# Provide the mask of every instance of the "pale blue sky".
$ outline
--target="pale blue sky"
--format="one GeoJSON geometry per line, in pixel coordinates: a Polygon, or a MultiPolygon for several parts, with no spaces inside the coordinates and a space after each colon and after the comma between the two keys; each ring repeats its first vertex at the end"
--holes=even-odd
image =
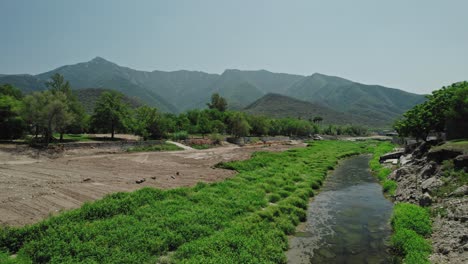
{"type": "Polygon", "coordinates": [[[291,1],[219,0],[182,1],[172,0],[165,1],[69,0],[0,0],[0,74],[24,73],[36,74],[64,65],[87,61],[96,56],[101,56],[120,65],[142,70],[198,70],[213,73],[220,73],[227,68],[250,70],[265,69],[270,71],[309,75],[315,72],[339,76],[363,83],[384,85],[418,93],[426,93],[456,81],[468,79],[468,0],[393,0],[291,1]]]}

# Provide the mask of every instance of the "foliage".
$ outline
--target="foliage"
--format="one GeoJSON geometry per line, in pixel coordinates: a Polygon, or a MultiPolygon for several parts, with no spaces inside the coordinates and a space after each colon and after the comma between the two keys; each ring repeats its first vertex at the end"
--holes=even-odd
{"type": "Polygon", "coordinates": [[[207,105],[209,108],[210,109],[216,109],[221,112],[223,112],[227,110],[227,102],[225,98],[221,97],[218,93],[214,93],[211,97],[211,103],[207,103],[207,105]]]}
{"type": "Polygon", "coordinates": [[[63,213],[33,225],[20,228],[5,228],[0,231],[0,250],[26,256],[33,262],[49,263],[84,262],[111,263],[156,263],[161,256],[170,262],[183,263],[286,263],[287,236],[293,233],[296,225],[306,217],[306,210],[309,199],[314,193],[312,185],[319,186],[326,176],[328,170],[336,165],[338,159],[349,155],[373,151],[374,147],[366,147],[367,142],[346,142],[324,141],[311,143],[308,148],[294,149],[279,153],[256,152],[250,160],[230,162],[226,166],[239,171],[237,175],[224,181],[210,184],[200,183],[192,188],[180,188],[168,190],[145,188],[129,193],[116,193],[94,202],[84,204],[81,208],[63,213]]]}
{"type": "Polygon", "coordinates": [[[23,120],[20,115],[20,112],[22,108],[22,95],[21,91],[10,85],[6,84],[4,85],[0,85],[0,139],[14,139],[19,138],[23,135],[25,128],[25,124],[23,120]]]}
{"type": "Polygon", "coordinates": [[[237,137],[248,136],[251,129],[251,128],[244,114],[239,112],[235,112],[230,116],[229,117],[229,123],[230,133],[237,137]]]}
{"type": "Polygon", "coordinates": [[[114,92],[103,92],[101,96],[96,103],[95,109],[92,118],[92,127],[107,132],[111,132],[111,138],[113,139],[116,130],[125,130],[128,125],[129,110],[127,105],[123,103],[121,94],[114,92]]]}
{"type": "Polygon", "coordinates": [[[160,151],[172,151],[181,150],[183,149],[171,143],[163,142],[165,143],[151,145],[147,146],[142,146],[132,147],[127,149],[127,152],[141,152],[160,151]]]}
{"type": "Polygon", "coordinates": [[[171,139],[174,140],[184,140],[188,138],[189,136],[187,131],[179,131],[177,132],[176,132],[171,135],[171,139]]]}
{"type": "Polygon", "coordinates": [[[391,239],[392,246],[403,256],[405,257],[404,262],[410,264],[429,263],[428,258],[432,250],[429,242],[423,238],[430,236],[432,230],[429,212],[425,209],[416,205],[405,203],[400,203],[395,205],[393,215],[391,221],[394,233],[391,239]]]}
{"type": "Polygon", "coordinates": [[[394,126],[400,136],[409,136],[425,140],[430,132],[440,133],[445,131],[445,129],[450,122],[459,121],[458,126],[452,129],[458,134],[466,135],[466,129],[468,129],[468,121],[466,121],[466,114],[468,114],[468,82],[460,82],[447,87],[443,87],[439,90],[434,91],[432,94],[427,96],[427,101],[414,107],[405,113],[402,119],[396,122],[394,126]],[[457,131],[461,129],[465,132],[457,131]]]}
{"type": "Polygon", "coordinates": [[[133,132],[137,135],[143,136],[144,140],[151,138],[158,138],[160,134],[158,127],[159,115],[156,108],[152,108],[147,106],[143,106],[138,108],[134,111],[133,120],[133,132]]]}
{"type": "Polygon", "coordinates": [[[388,142],[385,142],[376,147],[375,148],[374,155],[369,164],[371,169],[373,173],[378,179],[382,183],[383,191],[393,196],[397,188],[397,184],[393,181],[386,178],[391,173],[390,169],[383,166],[380,162],[379,157],[389,152],[394,149],[394,145],[388,142]]]}
{"type": "Polygon", "coordinates": [[[44,142],[48,144],[54,132],[63,130],[74,121],[74,116],[69,107],[66,94],[61,91],[56,91],[54,92],[49,90],[40,93],[36,92],[31,95],[26,96],[24,99],[24,107],[22,111],[23,117],[32,127],[35,127],[36,137],[40,130],[43,135],[44,142]]]}

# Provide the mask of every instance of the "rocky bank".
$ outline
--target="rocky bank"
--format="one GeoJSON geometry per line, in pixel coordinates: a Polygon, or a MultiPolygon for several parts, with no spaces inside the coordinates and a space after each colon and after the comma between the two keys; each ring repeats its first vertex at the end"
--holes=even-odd
{"type": "Polygon", "coordinates": [[[433,247],[433,253],[430,257],[431,263],[468,263],[468,188],[467,184],[468,160],[468,152],[462,147],[455,148],[451,145],[441,143],[432,146],[428,143],[422,143],[414,149],[406,148],[403,154],[399,159],[399,167],[389,175],[389,179],[396,181],[398,185],[394,198],[396,202],[407,202],[430,208],[433,224],[433,233],[430,239],[433,247]]]}

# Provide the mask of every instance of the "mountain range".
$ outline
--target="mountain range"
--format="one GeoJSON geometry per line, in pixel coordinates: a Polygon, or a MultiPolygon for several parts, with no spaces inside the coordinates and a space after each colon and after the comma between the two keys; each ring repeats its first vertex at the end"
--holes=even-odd
{"type": "Polygon", "coordinates": [[[366,85],[341,78],[317,73],[307,76],[270,72],[265,70],[251,71],[228,69],[221,74],[212,74],[199,71],[141,71],[117,65],[100,57],[96,57],[90,61],[61,67],[38,75],[0,75],[0,84],[9,83],[27,93],[46,89],[45,82],[55,73],[61,74],[70,82],[73,89],[102,88],[116,90],[151,106],[157,107],[164,112],[179,113],[190,109],[205,108],[212,94],[216,92],[227,99],[230,109],[241,110],[253,113],[278,116],[278,113],[287,114],[294,117],[311,115],[324,117],[324,122],[353,123],[380,127],[390,125],[394,119],[416,104],[425,101],[425,96],[376,85],[366,85]]]}

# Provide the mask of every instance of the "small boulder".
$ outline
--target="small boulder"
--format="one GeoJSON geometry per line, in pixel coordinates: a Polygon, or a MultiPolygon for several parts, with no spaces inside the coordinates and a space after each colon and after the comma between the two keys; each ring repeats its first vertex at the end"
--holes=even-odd
{"type": "Polygon", "coordinates": [[[463,186],[458,187],[456,190],[451,193],[450,192],[450,196],[460,197],[466,195],[468,195],[468,187],[467,185],[463,185],[463,186]]]}
{"type": "Polygon", "coordinates": [[[146,179],[144,178],[142,179],[141,179],[134,181],[137,183],[135,184],[140,184],[146,181],[146,179]]]}
{"type": "Polygon", "coordinates": [[[424,207],[425,206],[429,206],[431,205],[433,201],[431,196],[427,192],[422,195],[422,196],[419,200],[419,205],[424,207]]]}
{"type": "Polygon", "coordinates": [[[433,193],[434,190],[443,185],[443,182],[439,179],[436,177],[432,177],[428,179],[423,181],[421,185],[423,192],[426,192],[433,193]]]}

